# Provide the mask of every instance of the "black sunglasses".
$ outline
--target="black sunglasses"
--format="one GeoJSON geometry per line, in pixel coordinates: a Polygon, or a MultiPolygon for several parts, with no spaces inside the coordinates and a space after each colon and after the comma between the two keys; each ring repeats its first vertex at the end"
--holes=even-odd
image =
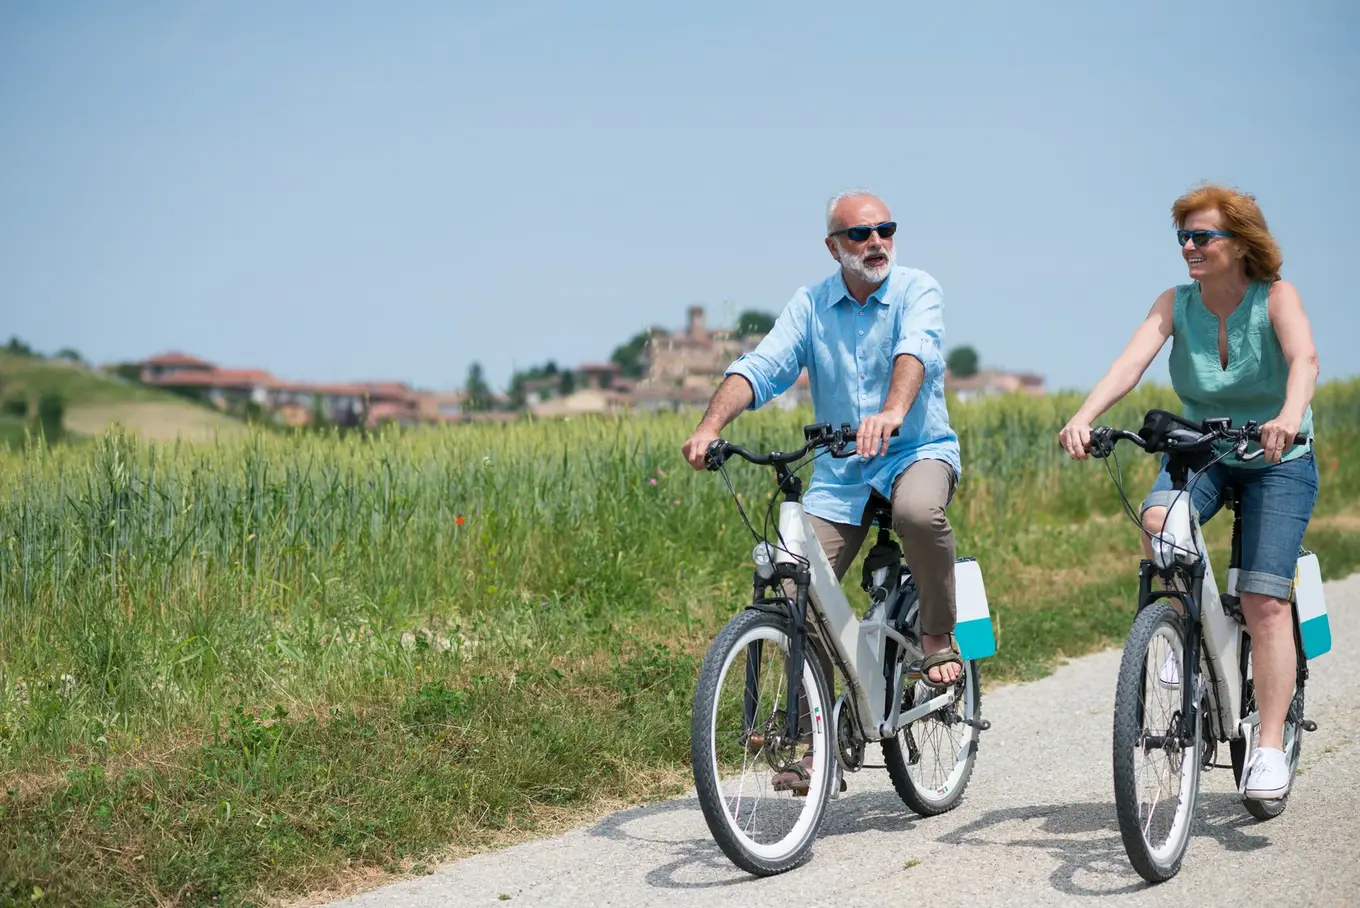
{"type": "Polygon", "coordinates": [[[1206,246],[1216,237],[1233,237],[1233,233],[1213,230],[1182,230],[1176,232],[1178,244],[1183,247],[1187,240],[1192,240],[1195,247],[1202,248],[1206,246]]]}
{"type": "Polygon", "coordinates": [[[855,242],[864,242],[875,232],[883,239],[892,238],[897,228],[896,223],[890,221],[871,226],[863,225],[846,228],[832,232],[828,236],[846,235],[849,239],[855,242]]]}

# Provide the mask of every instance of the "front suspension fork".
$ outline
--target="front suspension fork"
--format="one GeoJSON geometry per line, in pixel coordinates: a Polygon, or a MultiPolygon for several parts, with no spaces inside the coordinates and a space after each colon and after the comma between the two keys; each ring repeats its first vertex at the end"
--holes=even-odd
{"type": "MultiPolygon", "coordinates": [[[[794,578],[796,593],[791,614],[790,649],[787,664],[787,677],[785,742],[797,742],[799,735],[798,725],[801,711],[803,670],[807,637],[805,623],[810,576],[804,570],[794,578]]],[[[810,726],[813,719],[809,716],[810,726]]]]}
{"type": "MultiPolygon", "coordinates": [[[[795,596],[789,607],[790,643],[786,669],[785,727],[782,731],[784,741],[793,743],[798,740],[802,698],[802,683],[807,637],[805,622],[811,576],[804,570],[799,571],[791,565],[786,568],[781,564],[777,569],[782,579],[791,580],[795,587],[795,596]]],[[[743,706],[744,729],[754,730],[759,704],[759,693],[762,641],[748,643],[743,706]]],[[[764,601],[762,584],[757,582],[754,600],[758,602],[764,601]]]]}

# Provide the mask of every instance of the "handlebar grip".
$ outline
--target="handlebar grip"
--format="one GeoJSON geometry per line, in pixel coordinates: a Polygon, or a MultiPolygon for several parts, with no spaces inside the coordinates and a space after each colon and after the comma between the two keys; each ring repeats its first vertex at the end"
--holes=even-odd
{"type": "MultiPolygon", "coordinates": [[[[1305,446],[1310,445],[1312,441],[1312,437],[1298,432],[1293,438],[1291,444],[1305,446]]],[[[1248,434],[1249,440],[1259,442],[1261,437],[1260,428],[1254,428],[1248,434]]]]}
{"type": "MultiPolygon", "coordinates": [[[[852,432],[846,433],[846,440],[839,453],[833,452],[832,457],[839,459],[845,459],[853,456],[857,453],[855,449],[856,447],[855,435],[857,434],[857,430],[852,432]]],[[[895,437],[900,435],[900,427],[895,427],[890,433],[890,437],[895,437]]],[[[842,432],[845,433],[849,428],[848,424],[843,427],[842,432]]]]}

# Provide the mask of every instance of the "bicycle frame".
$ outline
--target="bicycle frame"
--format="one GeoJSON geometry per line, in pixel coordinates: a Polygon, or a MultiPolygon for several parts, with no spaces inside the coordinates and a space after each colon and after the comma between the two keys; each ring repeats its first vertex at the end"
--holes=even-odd
{"type": "MultiPolygon", "coordinates": [[[[1144,560],[1140,567],[1140,607],[1162,598],[1174,598],[1181,602],[1190,627],[1186,643],[1190,676],[1182,682],[1182,743],[1188,746],[1193,741],[1195,708],[1200,695],[1207,694],[1212,731],[1217,741],[1226,741],[1243,735],[1240,713],[1244,672],[1241,662],[1243,625],[1226,611],[1197,515],[1190,506],[1190,494],[1183,486],[1183,478],[1175,484],[1181,493],[1169,508],[1162,532],[1153,536],[1155,560],[1144,560]],[[1151,590],[1153,573],[1173,576],[1180,571],[1188,575],[1190,590],[1151,590]],[[1205,683],[1201,671],[1201,659],[1209,680],[1205,683]],[[1205,650],[1199,651],[1202,640],[1205,650]]],[[[1228,601],[1236,603],[1236,563],[1230,563],[1226,596],[1228,601]]],[[[1233,562],[1239,557],[1239,518],[1235,517],[1233,562]]]]}
{"type": "MultiPolygon", "coordinates": [[[[905,726],[955,701],[953,687],[902,713],[901,709],[908,639],[891,625],[898,608],[905,606],[906,591],[900,588],[886,601],[875,604],[867,617],[860,620],[846,597],[800,501],[801,485],[795,476],[780,482],[786,498],[779,506],[779,546],[774,560],[775,580],[791,580],[797,593],[790,604],[786,597],[764,598],[759,581],[752,607],[761,607],[773,601],[784,601],[790,608],[794,631],[789,654],[785,733],[789,741],[797,740],[802,673],[809,612],[847,683],[852,718],[863,741],[870,742],[892,737],[905,726]]],[[[996,651],[980,570],[973,559],[957,559],[955,635],[963,662],[984,657],[996,651]]]]}

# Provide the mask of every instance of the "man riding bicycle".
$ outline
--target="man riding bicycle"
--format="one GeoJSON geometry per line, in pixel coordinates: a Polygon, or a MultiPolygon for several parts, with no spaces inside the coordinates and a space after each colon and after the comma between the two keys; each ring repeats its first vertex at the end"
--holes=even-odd
{"type": "Polygon", "coordinates": [[[896,265],[892,238],[896,228],[885,203],[865,190],[848,190],[828,203],[826,247],[841,268],[818,284],[798,289],[760,345],[731,364],[698,426],[681,450],[694,469],[704,469],[707,448],[742,410],[758,408],[791,387],[806,367],[817,422],[858,425],[857,458],[818,458],[803,503],[820,544],[839,580],[854,560],[872,525],[871,497],[891,501],[892,522],[918,587],[923,647],[922,680],[934,688],[946,688],[958,678],[962,663],[951,637],[955,623],[954,573],[955,539],[945,512],[961,472],[958,440],[949,423],[944,394],[942,291],[937,281],[924,271],[896,265]]]}

